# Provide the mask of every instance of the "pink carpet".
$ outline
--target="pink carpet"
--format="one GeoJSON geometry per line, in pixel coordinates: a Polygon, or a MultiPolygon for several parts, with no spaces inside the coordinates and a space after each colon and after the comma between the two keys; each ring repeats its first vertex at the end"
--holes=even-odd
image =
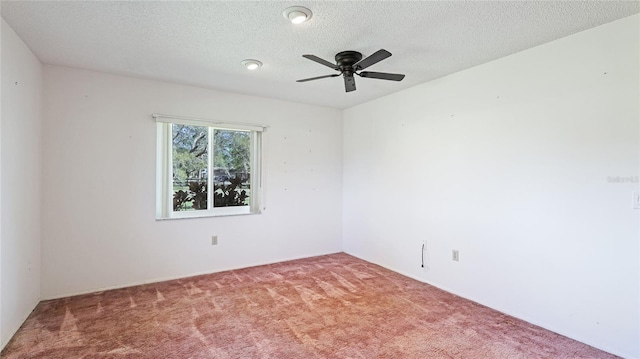
{"type": "Polygon", "coordinates": [[[42,302],[37,307],[2,353],[3,358],[301,358],[399,358],[615,358],[615,356],[374,265],[343,253],[182,279],[42,302]]]}

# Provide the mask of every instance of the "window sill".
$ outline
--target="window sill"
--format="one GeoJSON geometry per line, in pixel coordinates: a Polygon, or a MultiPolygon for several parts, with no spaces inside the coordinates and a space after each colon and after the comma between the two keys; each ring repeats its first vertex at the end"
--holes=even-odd
{"type": "Polygon", "coordinates": [[[248,212],[234,211],[214,213],[210,211],[202,211],[206,213],[198,213],[190,214],[186,215],[179,212],[181,214],[168,217],[156,217],[156,221],[177,220],[187,219],[208,218],[225,217],[236,216],[257,215],[262,214],[262,210],[255,212],[248,212]]]}

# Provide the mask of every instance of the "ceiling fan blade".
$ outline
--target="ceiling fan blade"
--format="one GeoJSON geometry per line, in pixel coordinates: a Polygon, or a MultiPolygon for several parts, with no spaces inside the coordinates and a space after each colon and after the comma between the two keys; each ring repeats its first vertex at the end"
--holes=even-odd
{"type": "Polygon", "coordinates": [[[357,69],[361,70],[366,68],[370,66],[391,56],[393,55],[389,52],[383,49],[382,49],[380,50],[379,50],[373,54],[363,59],[357,63],[352,66],[357,69]]]}
{"type": "Polygon", "coordinates": [[[345,89],[347,93],[348,92],[355,91],[356,89],[355,80],[353,76],[344,76],[345,89]]]}
{"type": "Polygon", "coordinates": [[[331,68],[335,70],[339,70],[338,66],[326,60],[320,58],[314,55],[304,54],[306,55],[302,55],[303,57],[308,59],[326,66],[331,68]]]}
{"type": "Polygon", "coordinates": [[[340,74],[330,74],[332,75],[327,75],[315,77],[298,80],[295,82],[304,82],[321,79],[325,78],[334,77],[340,76],[340,74]]]}
{"type": "Polygon", "coordinates": [[[400,81],[406,76],[403,74],[384,73],[378,72],[369,72],[365,71],[358,74],[358,75],[362,77],[379,79],[395,81],[400,81]]]}

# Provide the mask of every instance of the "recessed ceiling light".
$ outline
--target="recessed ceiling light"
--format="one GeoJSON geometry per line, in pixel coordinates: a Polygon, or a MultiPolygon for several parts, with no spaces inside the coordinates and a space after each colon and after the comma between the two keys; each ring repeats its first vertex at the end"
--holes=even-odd
{"type": "Polygon", "coordinates": [[[250,70],[254,70],[262,66],[262,64],[260,61],[251,59],[246,59],[241,62],[246,68],[250,70]]]}
{"type": "Polygon", "coordinates": [[[299,24],[309,20],[312,16],[312,12],[308,8],[297,6],[287,8],[283,12],[283,16],[288,20],[295,24],[299,24]]]}

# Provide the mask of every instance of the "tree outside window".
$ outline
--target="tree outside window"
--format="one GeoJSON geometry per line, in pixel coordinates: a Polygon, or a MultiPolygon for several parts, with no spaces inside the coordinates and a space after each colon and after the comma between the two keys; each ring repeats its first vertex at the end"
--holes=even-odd
{"type": "Polygon", "coordinates": [[[213,186],[213,207],[244,206],[250,205],[251,145],[251,131],[219,129],[209,127],[178,124],[172,124],[173,204],[173,211],[184,211],[205,210],[209,209],[209,189],[213,186]],[[213,155],[213,172],[210,168],[210,159],[213,155]],[[210,173],[214,177],[209,181],[210,173]]]}

